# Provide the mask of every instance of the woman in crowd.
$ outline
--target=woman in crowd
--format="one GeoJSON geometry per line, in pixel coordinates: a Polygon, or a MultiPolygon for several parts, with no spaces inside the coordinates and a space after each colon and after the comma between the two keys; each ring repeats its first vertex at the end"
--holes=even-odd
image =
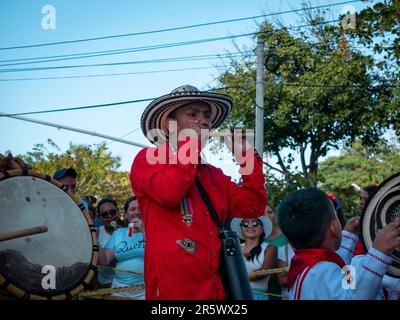
{"type": "MultiPolygon", "coordinates": [[[[136,197],[131,197],[125,202],[124,209],[126,218],[129,224],[128,227],[118,229],[114,231],[111,237],[103,249],[100,249],[99,258],[100,265],[109,265],[116,260],[116,269],[111,288],[117,288],[129,286],[144,286],[144,280],[143,274],[144,266],[144,248],[145,244],[144,233],[144,227],[138,203],[136,197]],[[131,272],[118,271],[118,269],[126,270],[131,272]]],[[[125,292],[113,293],[114,296],[118,296],[139,299],[144,299],[145,293],[144,289],[125,292]]]]}
{"type": "MultiPolygon", "coordinates": [[[[249,218],[245,219],[236,218],[232,219],[231,225],[231,229],[236,232],[239,237],[244,241],[241,246],[243,255],[244,255],[246,267],[248,272],[270,269],[275,267],[277,254],[276,248],[264,242],[265,237],[269,235],[272,229],[272,224],[266,217],[262,216],[261,217],[254,219],[249,218]]],[[[268,296],[264,294],[266,291],[269,276],[263,276],[250,282],[253,292],[253,296],[255,300],[267,300],[268,296]]]]}
{"type": "MultiPolygon", "coordinates": [[[[97,229],[97,237],[100,248],[104,248],[107,243],[110,239],[114,231],[117,227],[119,218],[119,213],[116,201],[108,197],[103,197],[99,202],[97,206],[97,212],[100,219],[102,225],[97,229]]],[[[98,268],[97,273],[97,281],[100,287],[110,287],[114,276],[114,271],[110,269],[106,269],[98,268]]]]}
{"type": "MultiPolygon", "coordinates": [[[[271,222],[273,227],[272,231],[268,237],[263,241],[268,244],[274,246],[279,252],[282,248],[285,252],[290,249],[287,247],[289,246],[286,238],[282,232],[279,226],[277,216],[275,210],[273,206],[269,204],[267,204],[264,214],[264,216],[268,218],[271,222]]],[[[283,283],[278,278],[278,274],[272,274],[269,279],[267,292],[273,294],[278,295],[282,295],[282,287],[280,283],[283,283]]],[[[280,298],[275,297],[274,295],[269,298],[272,300],[279,300],[280,298]]],[[[286,266],[280,262],[279,267],[284,267],[286,266]]]]}
{"type": "MultiPolygon", "coordinates": [[[[362,214],[365,210],[366,205],[368,201],[378,188],[378,186],[374,185],[369,185],[361,190],[360,193],[359,204],[360,214],[362,214]]],[[[361,239],[360,239],[357,244],[355,249],[354,250],[353,256],[356,256],[366,254],[367,252],[362,243],[361,239]]]]}

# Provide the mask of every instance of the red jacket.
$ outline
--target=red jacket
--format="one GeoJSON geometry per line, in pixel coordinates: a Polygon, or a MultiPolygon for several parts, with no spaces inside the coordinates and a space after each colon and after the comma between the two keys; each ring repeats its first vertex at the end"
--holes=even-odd
{"type": "MultiPolygon", "coordinates": [[[[261,159],[252,150],[249,156],[254,158],[254,169],[252,173],[243,177],[242,187],[236,184],[219,169],[207,164],[150,164],[146,155],[147,149],[153,152],[155,148],[147,148],[140,151],[133,162],[130,175],[132,189],[138,199],[144,220],[146,241],[144,267],[144,271],[146,290],[146,299],[177,299],[181,300],[204,299],[225,299],[225,294],[220,275],[218,271],[219,265],[220,240],[218,236],[218,229],[201,198],[194,181],[196,174],[206,190],[219,217],[223,223],[228,216],[255,217],[263,214],[266,204],[266,192],[264,186],[265,181],[263,176],[261,159]],[[181,213],[185,205],[192,217],[192,221],[188,224],[184,222],[185,215],[181,213]],[[186,204],[182,205],[184,197],[186,204]]],[[[164,151],[171,152],[165,147],[164,151]]],[[[160,146],[157,151],[162,152],[160,146]]]]}

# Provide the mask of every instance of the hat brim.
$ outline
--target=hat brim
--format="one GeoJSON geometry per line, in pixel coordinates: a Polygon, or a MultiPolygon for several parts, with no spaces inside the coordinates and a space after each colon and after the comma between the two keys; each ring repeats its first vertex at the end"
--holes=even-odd
{"type": "Polygon", "coordinates": [[[232,100],[230,96],[219,93],[199,91],[200,92],[185,92],[165,95],[151,102],[144,111],[141,118],[141,127],[143,133],[149,141],[157,145],[160,145],[167,141],[166,119],[173,111],[182,106],[192,102],[202,102],[206,103],[210,106],[211,116],[211,128],[216,128],[226,119],[232,108],[232,100]]]}
{"type": "MultiPolygon", "coordinates": [[[[246,239],[242,232],[241,224],[242,220],[245,220],[242,218],[233,218],[230,225],[232,231],[233,231],[237,234],[240,239],[244,240],[246,239]]],[[[268,218],[264,216],[256,217],[262,222],[265,235],[265,239],[266,238],[271,234],[273,228],[272,223],[268,218]]]]}
{"type": "MultiPolygon", "coordinates": [[[[397,173],[381,183],[373,195],[369,198],[361,217],[360,226],[361,224],[361,239],[367,251],[373,244],[373,242],[379,230],[395,219],[400,217],[400,173],[397,173]]],[[[393,261],[387,272],[388,275],[396,278],[400,278],[400,246],[392,254],[393,261]]]]}

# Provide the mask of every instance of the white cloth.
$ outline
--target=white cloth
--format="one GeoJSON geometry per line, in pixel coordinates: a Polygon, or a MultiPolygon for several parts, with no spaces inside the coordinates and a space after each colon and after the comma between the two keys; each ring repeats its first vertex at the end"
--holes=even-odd
{"type": "MultiPolygon", "coordinates": [[[[386,289],[388,293],[388,295],[387,299],[390,300],[400,300],[400,279],[395,278],[385,275],[384,274],[382,281],[381,288],[386,289]]],[[[358,255],[352,259],[352,265],[354,266],[361,265],[365,259],[365,255],[358,255]]],[[[379,293],[375,300],[380,300],[384,299],[383,289],[382,291],[381,289],[379,293]]]]}
{"type": "MultiPolygon", "coordinates": [[[[265,253],[266,248],[267,250],[268,244],[266,243],[262,243],[261,246],[262,250],[258,257],[254,257],[254,260],[252,261],[245,258],[245,263],[247,271],[248,272],[252,272],[257,270],[261,268],[264,261],[265,253]]],[[[257,289],[261,289],[265,292],[267,288],[268,282],[270,276],[266,276],[268,277],[264,278],[254,281],[250,281],[250,284],[252,288],[257,289]]],[[[244,244],[241,245],[244,246],[244,244]]]]}
{"type": "MultiPolygon", "coordinates": [[[[124,292],[118,292],[112,293],[112,296],[125,297],[129,298],[133,298],[141,300],[144,300],[145,298],[145,290],[143,289],[141,290],[130,291],[124,292]]],[[[115,277],[112,282],[111,288],[117,288],[126,287],[127,285],[118,281],[115,277]]]]}
{"type": "MultiPolygon", "coordinates": [[[[359,259],[359,263],[351,266],[355,272],[352,285],[348,285],[346,281],[344,271],[335,263],[325,261],[318,263],[310,268],[306,268],[297,278],[289,293],[290,299],[294,299],[295,295],[304,300],[372,300],[378,298],[380,294],[383,277],[393,259],[390,257],[373,248],[369,248],[368,254],[359,259]],[[301,286],[298,285],[302,282],[301,286]]],[[[337,252],[348,266],[351,262],[352,254],[359,238],[351,233],[344,231],[342,243],[340,248],[337,252]]]]}
{"type": "MultiPolygon", "coordinates": [[[[113,280],[114,276],[114,271],[110,269],[97,268],[97,278],[98,282],[102,285],[111,284],[113,280]]],[[[111,235],[107,233],[104,226],[102,226],[97,229],[99,230],[98,243],[101,248],[104,248],[108,242],[111,237],[111,235]]]]}
{"type": "MultiPolygon", "coordinates": [[[[286,244],[278,249],[277,259],[287,263],[287,266],[290,267],[291,260],[295,254],[292,247],[288,244],[286,244]]],[[[287,287],[288,286],[281,286],[281,294],[285,296],[289,296],[289,291],[287,287]]],[[[284,300],[289,299],[287,298],[281,298],[284,300]]]]}

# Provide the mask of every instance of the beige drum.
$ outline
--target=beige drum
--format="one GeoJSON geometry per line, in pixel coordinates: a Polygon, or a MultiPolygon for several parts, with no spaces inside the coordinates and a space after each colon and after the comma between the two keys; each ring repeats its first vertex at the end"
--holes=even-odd
{"type": "Polygon", "coordinates": [[[95,229],[89,216],[78,203],[72,194],[63,190],[63,186],[49,176],[26,170],[15,169],[0,173],[0,289],[2,293],[16,298],[29,299],[71,299],[89,285],[95,273],[98,255],[98,249],[95,229]]]}

